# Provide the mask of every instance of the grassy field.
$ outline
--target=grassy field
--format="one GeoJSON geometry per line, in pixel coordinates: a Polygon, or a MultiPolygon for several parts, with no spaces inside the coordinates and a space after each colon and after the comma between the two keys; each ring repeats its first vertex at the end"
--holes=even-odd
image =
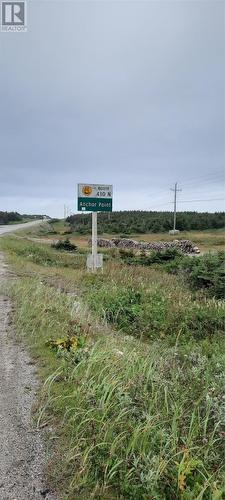
{"type": "MultiPolygon", "coordinates": [[[[55,239],[60,234],[64,238],[65,227],[61,222],[58,227],[54,225],[55,234],[49,234],[49,228],[27,235],[37,242],[18,236],[0,238],[0,246],[19,278],[9,290],[15,306],[14,321],[18,333],[27,343],[38,363],[40,376],[43,383],[35,416],[38,425],[53,429],[49,436],[49,445],[52,451],[52,461],[48,465],[48,477],[63,500],[85,499],[89,498],[146,500],[155,499],[221,499],[225,497],[225,364],[224,331],[225,312],[222,296],[222,256],[198,257],[199,267],[195,268],[195,260],[189,259],[194,268],[185,273],[185,261],[181,272],[175,274],[163,263],[149,266],[127,265],[116,255],[105,251],[104,272],[96,275],[88,274],[85,268],[86,255],[85,246],[87,238],[71,237],[80,248],[75,254],[57,251],[48,245],[40,243],[42,237],[55,239]],[[210,284],[214,288],[206,288],[204,279],[210,284]]],[[[221,238],[222,231],[214,234],[214,243],[209,243],[212,233],[197,233],[196,238],[205,242],[205,248],[215,249],[215,238],[221,238]]]]}
{"type": "MultiPolygon", "coordinates": [[[[162,241],[170,241],[174,239],[188,239],[197,245],[202,253],[210,251],[225,250],[225,229],[217,229],[213,231],[211,230],[199,231],[181,232],[175,237],[165,233],[133,234],[129,235],[129,238],[139,241],[142,240],[147,242],[162,241]]],[[[30,236],[32,236],[44,238],[46,243],[56,239],[69,237],[72,242],[83,248],[87,248],[90,236],[73,233],[68,233],[69,229],[69,225],[62,220],[51,224],[44,223],[42,224],[38,233],[36,228],[31,228],[29,232],[30,236]]],[[[112,238],[116,235],[108,234],[102,234],[101,237],[106,238],[112,238]]],[[[28,234],[26,230],[23,234],[28,234]]]]}

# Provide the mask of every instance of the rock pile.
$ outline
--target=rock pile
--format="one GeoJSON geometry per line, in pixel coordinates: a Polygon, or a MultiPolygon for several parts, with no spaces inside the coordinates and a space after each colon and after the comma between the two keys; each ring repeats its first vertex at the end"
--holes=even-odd
{"type": "MultiPolygon", "coordinates": [[[[129,239],[123,238],[122,239],[118,238],[112,238],[111,240],[107,239],[100,238],[98,241],[98,247],[113,248],[117,248],[139,250],[144,250],[149,251],[153,250],[162,251],[168,248],[176,248],[186,254],[196,254],[200,253],[198,247],[193,244],[190,240],[177,240],[161,242],[162,241],[149,243],[145,242],[141,242],[129,239]]],[[[91,242],[89,240],[89,245],[91,242]]]]}

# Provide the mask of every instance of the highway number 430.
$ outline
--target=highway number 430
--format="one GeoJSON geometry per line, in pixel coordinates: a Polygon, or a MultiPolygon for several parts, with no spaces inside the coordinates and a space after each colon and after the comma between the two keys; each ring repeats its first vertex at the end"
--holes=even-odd
{"type": "Polygon", "coordinates": [[[110,192],[106,193],[108,192],[102,191],[98,191],[96,194],[97,197],[106,197],[104,196],[111,197],[112,195],[112,193],[110,192]]]}
{"type": "Polygon", "coordinates": [[[104,191],[98,191],[96,195],[96,196],[101,197],[105,197],[106,196],[106,192],[104,191]]]}

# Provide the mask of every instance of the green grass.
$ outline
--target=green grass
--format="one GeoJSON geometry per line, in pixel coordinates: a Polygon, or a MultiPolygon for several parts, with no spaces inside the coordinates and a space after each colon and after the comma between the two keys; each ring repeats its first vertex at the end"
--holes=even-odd
{"type": "Polygon", "coordinates": [[[93,498],[100,499],[213,499],[223,499],[225,494],[225,417],[225,401],[224,306],[221,300],[207,297],[203,291],[192,292],[180,278],[157,268],[138,266],[126,266],[115,260],[106,261],[103,274],[87,274],[82,260],[73,262],[76,257],[36,244],[7,237],[0,240],[1,247],[5,250],[8,260],[21,277],[12,287],[11,295],[15,305],[14,320],[18,334],[27,342],[34,357],[38,360],[40,377],[45,380],[39,398],[39,405],[36,418],[40,426],[48,425],[54,429],[51,435],[52,461],[49,465],[49,477],[59,492],[59,497],[68,500],[93,498]],[[47,344],[48,340],[75,336],[83,338],[82,343],[75,352],[61,349],[53,350],[47,344]]]}
{"type": "Polygon", "coordinates": [[[193,299],[187,294],[183,296],[184,302],[175,303],[175,294],[168,294],[168,289],[163,289],[154,285],[150,287],[148,291],[144,289],[135,290],[125,286],[114,285],[108,288],[107,284],[103,284],[100,288],[91,289],[87,295],[87,301],[91,308],[98,313],[101,318],[111,323],[120,329],[137,337],[155,339],[168,336],[169,340],[173,342],[177,334],[181,333],[181,341],[186,342],[188,336],[193,336],[199,339],[222,332],[224,328],[225,318],[225,310],[214,300],[197,300],[193,299]]]}
{"type": "Polygon", "coordinates": [[[37,244],[23,238],[14,238],[13,236],[8,238],[2,238],[1,243],[1,247],[6,251],[10,252],[14,257],[14,258],[23,259],[27,262],[31,262],[46,267],[61,267],[65,268],[69,267],[73,269],[77,268],[81,268],[85,266],[86,262],[83,253],[78,253],[70,255],[66,252],[59,253],[57,250],[49,247],[47,245],[37,244]]]}
{"type": "Polygon", "coordinates": [[[183,480],[186,498],[196,498],[204,491],[207,499],[218,489],[222,490],[224,473],[222,459],[224,452],[224,371],[225,357],[221,353],[222,338],[218,337],[199,345],[195,342],[168,347],[162,343],[144,344],[129,337],[111,335],[94,342],[92,336],[87,331],[85,348],[68,358],[59,353],[58,357],[46,345],[46,340],[51,337],[57,338],[67,334],[76,334],[86,329],[74,307],[74,299],[42,285],[38,280],[25,279],[14,287],[13,294],[17,312],[15,321],[18,330],[26,335],[33,352],[39,357],[42,375],[48,377],[42,392],[39,419],[39,425],[52,424],[57,428],[55,450],[56,456],[51,471],[52,479],[57,486],[63,483],[64,497],[72,499],[78,495],[88,495],[95,490],[95,498],[102,498],[110,490],[113,498],[177,498],[181,496],[183,480]]]}

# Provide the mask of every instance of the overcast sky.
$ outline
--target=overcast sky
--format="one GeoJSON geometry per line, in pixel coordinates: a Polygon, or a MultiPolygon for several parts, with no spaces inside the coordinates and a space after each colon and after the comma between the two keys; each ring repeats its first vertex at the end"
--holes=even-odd
{"type": "Polygon", "coordinates": [[[73,213],[76,209],[76,186],[77,182],[98,183],[114,184],[114,208],[118,210],[129,209],[171,210],[173,193],[169,190],[177,180],[182,190],[178,196],[180,210],[223,210],[225,154],[225,106],[224,95],[225,3],[221,1],[187,0],[147,1],[109,0],[95,1],[35,1],[29,0],[27,5],[28,33],[0,33],[0,147],[1,155],[0,210],[16,210],[23,213],[46,213],[52,216],[63,216],[63,205],[67,204],[73,213]]]}

